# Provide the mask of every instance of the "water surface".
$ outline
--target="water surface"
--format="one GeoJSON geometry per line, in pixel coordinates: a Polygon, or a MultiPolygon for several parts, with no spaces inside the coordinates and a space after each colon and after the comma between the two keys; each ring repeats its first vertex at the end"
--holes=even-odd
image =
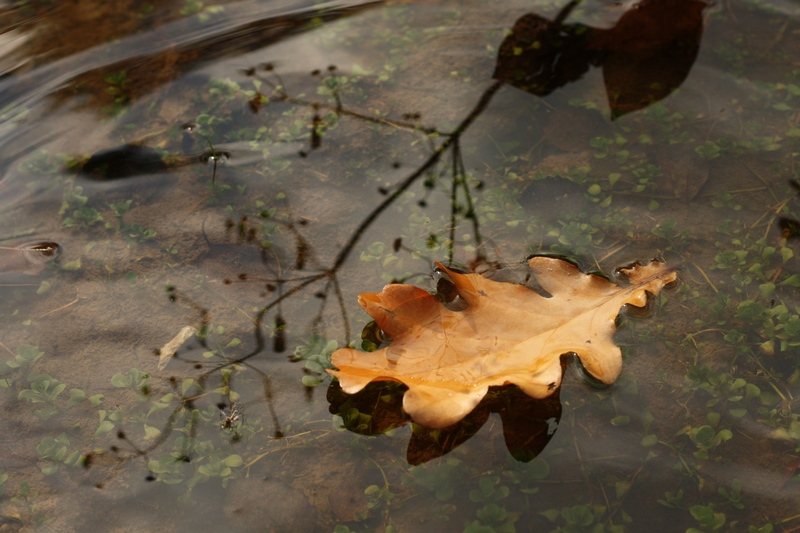
{"type": "Polygon", "coordinates": [[[11,2],[3,6],[0,96],[1,359],[0,518],[8,530],[374,531],[640,531],[662,522],[672,530],[791,530],[798,526],[800,420],[793,410],[800,374],[800,267],[797,256],[800,213],[796,161],[800,102],[799,11],[793,2],[763,1],[613,3],[495,2],[219,2],[101,3],[86,0],[70,6],[11,2]],[[608,389],[593,388],[571,361],[558,396],[535,402],[511,387],[498,388],[459,426],[436,432],[413,426],[401,410],[402,386],[378,384],[351,398],[323,371],[333,348],[377,339],[355,297],[397,280],[436,290],[435,261],[533,287],[524,259],[538,253],[558,254],[595,273],[658,257],[679,268],[679,282],[642,312],[623,313],[616,339],[625,355],[622,377],[608,389]],[[58,243],[59,257],[38,263],[20,245],[58,243]],[[169,358],[162,349],[187,325],[201,331],[169,358]]]}

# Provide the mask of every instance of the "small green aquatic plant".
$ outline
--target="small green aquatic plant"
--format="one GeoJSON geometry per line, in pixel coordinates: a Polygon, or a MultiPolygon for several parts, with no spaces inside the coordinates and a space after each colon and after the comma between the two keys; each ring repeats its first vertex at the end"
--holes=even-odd
{"type": "Polygon", "coordinates": [[[80,450],[74,450],[70,453],[70,441],[65,433],[62,433],[56,437],[45,437],[36,448],[40,462],[44,462],[40,469],[44,475],[52,475],[59,471],[60,465],[62,463],[68,466],[72,466],[77,465],[81,457],[80,450]]]}
{"type": "Polygon", "coordinates": [[[555,531],[567,533],[582,531],[592,531],[616,533],[624,531],[625,527],[622,525],[605,524],[603,520],[607,510],[604,506],[574,505],[576,506],[566,507],[559,509],[550,509],[539,513],[558,526],[555,531]]]}
{"type": "Polygon", "coordinates": [[[476,511],[478,520],[469,523],[464,527],[464,532],[475,533],[516,533],[515,523],[520,519],[517,513],[510,513],[504,508],[493,503],[491,503],[476,511]]]}
{"type": "Polygon", "coordinates": [[[735,478],[731,483],[731,485],[729,489],[723,486],[718,488],[718,492],[726,501],[722,505],[729,505],[734,508],[741,510],[745,508],[745,506],[742,502],[742,482],[735,478]]]}
{"type": "Polygon", "coordinates": [[[224,5],[216,4],[207,5],[200,0],[184,0],[184,6],[180,11],[181,15],[186,16],[197,15],[198,19],[201,23],[205,23],[209,21],[212,15],[220,13],[224,11],[224,5]]]}
{"type": "Polygon", "coordinates": [[[126,108],[130,100],[130,96],[128,88],[129,80],[126,71],[118,71],[106,74],[103,79],[107,86],[105,92],[112,97],[113,103],[106,106],[104,109],[105,114],[112,117],[121,114],[126,108]]]}
{"type": "Polygon", "coordinates": [[[726,517],[725,513],[715,512],[713,505],[695,505],[688,510],[698,523],[699,528],[689,528],[686,533],[696,533],[714,531],[722,529],[726,522],[726,517]]]}
{"type": "Polygon", "coordinates": [[[469,496],[470,500],[476,503],[481,503],[485,504],[494,503],[508,497],[510,493],[509,488],[505,485],[500,485],[500,477],[481,477],[479,481],[479,487],[470,491],[469,496]]]}
{"type": "Polygon", "coordinates": [[[3,522],[22,525],[29,524],[35,526],[41,526],[52,522],[53,518],[48,518],[46,514],[38,510],[40,504],[37,501],[39,497],[39,492],[31,490],[29,481],[23,481],[19,483],[16,495],[10,498],[10,501],[24,511],[22,511],[19,518],[12,518],[3,522]]]}
{"type": "Polygon", "coordinates": [[[307,343],[297,346],[293,353],[293,361],[304,361],[304,369],[306,373],[302,379],[302,383],[307,387],[314,387],[319,385],[323,382],[326,375],[325,370],[332,368],[331,361],[331,354],[340,346],[336,340],[328,340],[324,337],[315,335],[309,339],[307,343]]]}
{"type": "Polygon", "coordinates": [[[463,482],[468,473],[462,461],[456,458],[450,457],[436,467],[432,467],[425,465],[414,466],[408,470],[404,483],[431,492],[438,502],[446,502],[452,500],[456,492],[459,483],[463,482]]]}

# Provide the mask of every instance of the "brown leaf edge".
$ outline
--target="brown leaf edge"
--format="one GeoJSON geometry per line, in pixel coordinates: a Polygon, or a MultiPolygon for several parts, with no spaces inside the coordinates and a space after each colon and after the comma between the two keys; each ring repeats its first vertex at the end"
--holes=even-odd
{"type": "MultiPolygon", "coordinates": [[[[677,268],[666,268],[666,264],[656,259],[645,265],[634,263],[626,267],[619,268],[616,272],[627,277],[630,282],[629,286],[622,287],[601,276],[583,273],[573,264],[562,259],[548,256],[535,256],[528,261],[530,268],[544,278],[548,264],[556,264],[570,275],[577,274],[589,285],[617,288],[626,297],[617,299],[621,303],[614,310],[612,319],[617,316],[623,306],[645,307],[649,294],[658,294],[662,288],[677,280],[677,268]]],[[[413,394],[406,393],[404,408],[418,424],[428,427],[445,427],[458,422],[478,404],[486,391],[472,391],[471,407],[461,405],[457,413],[445,414],[440,411],[446,405],[432,406],[439,403],[448,404],[454,403],[426,397],[431,395],[430,387],[417,385],[413,394]],[[438,414],[434,415],[435,420],[425,413],[426,407],[420,404],[430,405],[438,414]]],[[[582,358],[584,369],[599,380],[607,384],[613,383],[621,370],[621,354],[619,348],[610,341],[615,328],[612,320],[608,340],[614,352],[609,359],[611,363],[598,368],[596,358],[582,349],[566,350],[562,354],[572,353],[582,358]]],[[[404,382],[399,376],[387,376],[374,375],[370,377],[346,374],[338,370],[327,371],[336,376],[347,393],[354,394],[362,389],[370,382],[386,380],[404,382]]],[[[535,398],[544,398],[556,392],[561,382],[560,367],[557,380],[548,387],[526,387],[521,383],[513,383],[521,386],[527,393],[535,398]]],[[[462,290],[468,285],[473,285],[466,280],[478,274],[461,274],[437,264],[442,271],[451,276],[462,290]]],[[[410,285],[388,285],[384,291],[390,287],[394,290],[403,289],[422,295],[427,292],[410,285]]],[[[366,293],[359,296],[359,302],[369,311],[366,303],[376,298],[378,294],[366,293]]],[[[510,380],[502,382],[496,381],[490,385],[511,384],[510,380]]]]}

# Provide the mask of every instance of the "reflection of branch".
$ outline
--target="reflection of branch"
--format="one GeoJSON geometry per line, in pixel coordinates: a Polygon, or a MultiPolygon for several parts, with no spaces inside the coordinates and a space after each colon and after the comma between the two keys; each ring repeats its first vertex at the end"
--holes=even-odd
{"type": "Polygon", "coordinates": [[[485,91],[477,104],[468,115],[445,140],[436,150],[423,165],[408,177],[361,222],[337,256],[330,271],[335,272],[340,268],[364,233],[374,221],[422,175],[436,164],[444,152],[460,139],[460,137],[486,108],[494,95],[503,86],[502,82],[496,81],[485,91]]]}
{"type": "MultiPolygon", "coordinates": [[[[337,254],[330,268],[312,276],[291,280],[300,282],[259,310],[254,319],[255,348],[239,360],[246,360],[261,352],[266,344],[261,327],[266,314],[286,299],[298,293],[310,285],[325,278],[330,280],[321,294],[325,295],[333,285],[343,315],[346,343],[349,343],[350,331],[343,298],[336,276],[366,231],[385,210],[390,206],[422,176],[436,165],[448,149],[453,149],[453,183],[461,186],[466,194],[467,208],[467,218],[471,218],[478,247],[482,244],[477,219],[466,179],[466,175],[458,143],[461,136],[484,111],[497,91],[502,87],[503,82],[496,81],[485,90],[478,102],[470,112],[451,133],[442,133],[432,128],[422,128],[412,124],[390,121],[367,116],[341,108],[339,102],[334,106],[294,99],[286,94],[282,83],[274,84],[264,79],[279,95],[271,99],[299,105],[310,106],[315,109],[324,108],[341,115],[345,115],[371,122],[385,124],[432,133],[438,133],[445,137],[445,141],[435,148],[430,157],[408,177],[395,187],[393,191],[363,219],[337,254]]],[[[451,231],[454,231],[455,222],[457,186],[453,186],[451,231]]],[[[305,241],[293,225],[287,225],[297,240],[299,248],[305,241]]],[[[449,262],[453,260],[452,243],[449,262]]],[[[268,64],[264,70],[273,71],[268,64]]],[[[290,281],[277,279],[278,283],[290,281]]]]}
{"type": "MultiPolygon", "coordinates": [[[[504,440],[511,455],[518,461],[528,462],[538,455],[550,441],[561,416],[561,405],[558,392],[546,399],[536,399],[528,396],[515,385],[492,387],[475,409],[460,423],[443,429],[432,430],[419,426],[413,429],[407,451],[406,460],[412,465],[417,465],[445,455],[468,440],[482,428],[493,412],[499,414],[503,427],[504,440]]],[[[332,385],[327,392],[332,411],[341,417],[343,425],[352,432],[365,435],[375,435],[382,434],[406,424],[411,420],[402,407],[402,398],[407,388],[397,383],[376,380],[354,395],[344,393],[338,384],[332,385]],[[365,424],[361,414],[369,416],[365,424]]]]}
{"type": "Polygon", "coordinates": [[[267,400],[267,404],[273,424],[275,429],[274,434],[274,438],[283,438],[283,433],[274,406],[273,401],[271,381],[268,374],[248,363],[243,362],[244,365],[256,372],[262,377],[262,385],[265,399],[267,400]]]}
{"type": "MultiPolygon", "coordinates": [[[[251,101],[251,107],[255,112],[263,105],[267,103],[282,102],[303,107],[310,107],[315,110],[324,109],[332,112],[338,115],[351,117],[368,122],[383,125],[389,125],[401,129],[412,131],[420,131],[427,134],[439,133],[437,129],[428,127],[423,127],[411,122],[391,120],[372,116],[349,110],[343,107],[338,91],[333,91],[333,95],[336,105],[309,101],[292,97],[286,92],[285,87],[280,77],[275,73],[271,64],[264,64],[261,69],[277,78],[278,83],[273,83],[268,77],[261,75],[257,78],[273,90],[273,94],[269,96],[259,93],[251,101]]],[[[311,74],[320,74],[317,70],[311,74]]],[[[255,69],[251,73],[256,74],[255,69]]]]}
{"type": "MultiPolygon", "coordinates": [[[[350,329],[346,314],[343,296],[336,276],[364,234],[377,218],[421,177],[438,163],[445,152],[449,149],[453,149],[453,195],[451,209],[451,232],[454,231],[455,221],[457,185],[461,185],[465,193],[467,204],[467,218],[471,218],[478,247],[482,244],[478,224],[469,190],[459,145],[460,137],[485,110],[498,90],[503,86],[503,82],[495,81],[484,92],[475,106],[451,133],[439,133],[446,138],[424,163],[404,180],[378,205],[363,219],[337,254],[330,268],[308,278],[298,278],[299,283],[285,292],[281,292],[273,301],[260,309],[254,318],[254,348],[247,354],[235,360],[222,364],[219,369],[244,361],[262,352],[265,346],[265,341],[262,326],[266,314],[287,299],[300,292],[310,285],[325,278],[329,280],[322,294],[326,295],[332,285],[337,296],[344,321],[346,344],[350,342],[350,329]]],[[[286,95],[282,86],[271,84],[274,89],[279,92],[281,101],[325,109],[325,105],[292,99],[286,95]]],[[[372,122],[391,123],[383,119],[375,119],[337,107],[326,106],[337,113],[354,117],[372,122]]],[[[298,241],[298,246],[305,241],[293,225],[287,225],[298,241]]],[[[410,128],[428,132],[437,131],[430,128],[421,128],[406,124],[410,128]]],[[[276,281],[280,284],[289,280],[281,280],[280,276],[276,281]]],[[[452,263],[453,255],[451,243],[450,262],[452,263]]],[[[392,122],[393,125],[404,125],[392,122]]]]}
{"type": "Polygon", "coordinates": [[[467,210],[464,214],[465,218],[472,220],[474,234],[478,258],[483,258],[481,249],[482,245],[482,240],[480,234],[478,221],[468,183],[460,147],[460,140],[453,142],[452,153],[452,199],[450,237],[449,258],[449,263],[452,264],[455,244],[455,218],[459,209],[456,201],[458,188],[460,185],[463,189],[467,205],[467,210]]]}
{"type": "Polygon", "coordinates": [[[553,19],[553,24],[557,26],[561,26],[566,19],[571,13],[574,8],[580,3],[580,0],[573,0],[561,9],[554,20],[553,19]]]}
{"type": "MultiPolygon", "coordinates": [[[[284,277],[277,254],[275,258],[279,267],[272,282],[278,285],[278,295],[253,316],[254,343],[249,352],[239,357],[216,364],[195,378],[200,393],[187,398],[178,390],[176,378],[168,378],[180,403],[168,416],[160,435],[145,448],[137,448],[121,430],[118,437],[131,445],[136,456],[145,456],[167,441],[184,409],[194,409],[194,400],[208,393],[207,382],[214,374],[234,365],[242,365],[258,373],[261,378],[263,393],[274,427],[274,437],[281,438],[283,434],[273,402],[271,381],[268,374],[247,361],[265,351],[266,341],[263,327],[265,318],[270,311],[277,307],[276,328],[280,329],[286,326],[279,309],[282,303],[318,281],[327,280],[324,289],[317,294],[322,301],[319,312],[312,321],[315,326],[321,323],[329,291],[333,290],[343,319],[346,344],[350,342],[351,333],[344,299],[337,275],[365,233],[384,211],[388,208],[416,182],[430,171],[441,161],[442,155],[451,149],[451,202],[449,264],[454,260],[456,217],[462,210],[457,203],[458,189],[463,190],[466,206],[465,218],[471,219],[478,251],[483,246],[460,147],[460,137],[485,110],[504,82],[496,81],[487,88],[475,106],[453,131],[448,133],[406,122],[399,122],[367,116],[345,109],[337,92],[334,106],[291,98],[285,93],[282,82],[278,85],[269,83],[276,95],[269,97],[262,103],[280,101],[300,106],[311,106],[314,110],[314,130],[322,123],[316,112],[323,108],[337,114],[375,123],[442,136],[445,140],[437,146],[432,140],[432,153],[424,163],[395,187],[358,225],[336,255],[330,267],[312,275],[301,277],[284,277]],[[287,282],[295,285],[286,288],[287,282]]],[[[296,260],[292,270],[304,269],[307,258],[316,263],[308,242],[292,222],[281,224],[294,236],[296,260]]],[[[199,314],[201,328],[207,329],[209,322],[208,311],[171,286],[168,291],[170,300],[184,299],[199,314]]],[[[255,240],[245,229],[246,218],[241,219],[237,232],[240,244],[255,240]]],[[[197,431],[197,418],[191,415],[188,421],[190,434],[197,431]]],[[[312,149],[321,142],[312,136],[312,149]]],[[[227,230],[233,229],[234,222],[228,219],[227,230]]],[[[200,342],[205,347],[207,342],[201,338],[200,342]]],[[[197,361],[185,361],[197,366],[197,361]]],[[[215,245],[206,237],[209,246],[215,245]]],[[[259,108],[251,102],[255,112],[259,108]]]]}
{"type": "MultiPolygon", "coordinates": [[[[274,309],[275,340],[272,351],[279,353],[285,350],[285,339],[283,330],[286,326],[281,307],[282,303],[318,282],[325,287],[316,294],[321,300],[318,313],[310,320],[314,331],[322,323],[331,290],[335,294],[344,329],[345,344],[350,344],[351,332],[338,274],[373,223],[422,177],[428,176],[424,189],[432,189],[437,179],[447,176],[447,163],[450,173],[450,215],[447,230],[449,237],[447,260],[451,266],[455,259],[458,215],[471,221],[478,259],[483,259],[485,250],[461,147],[461,137],[487,108],[495,95],[505,83],[514,84],[511,77],[502,78],[497,73],[513,70],[518,62],[512,60],[507,68],[498,61],[496,79],[488,86],[470,111],[451,132],[444,132],[432,127],[425,127],[413,121],[419,116],[404,115],[400,121],[362,114],[345,108],[340,91],[341,83],[333,78],[329,86],[332,103],[313,102],[289,96],[283,81],[270,64],[248,70],[248,75],[257,77],[272,93],[267,95],[259,93],[249,102],[253,113],[269,103],[279,103],[308,108],[310,121],[310,150],[320,148],[326,129],[325,118],[346,117],[374,124],[425,134],[431,153],[421,165],[389,190],[379,190],[385,197],[364,216],[335,255],[329,267],[318,265],[308,241],[292,221],[281,223],[294,240],[295,261],[286,274],[296,274],[310,266],[318,271],[308,276],[285,276],[276,253],[277,269],[273,280],[278,289],[269,302],[258,310],[252,318],[254,340],[249,352],[236,358],[217,362],[194,379],[201,393],[188,399],[181,393],[174,378],[169,378],[179,405],[167,416],[162,433],[144,449],[134,448],[137,455],[143,456],[163,445],[176,428],[179,417],[187,416],[186,427],[192,437],[198,430],[198,420],[193,401],[203,395],[212,394],[207,384],[217,371],[229,388],[236,373],[221,372],[237,364],[254,371],[260,376],[263,396],[272,419],[275,438],[282,438],[283,434],[274,404],[271,377],[248,360],[265,351],[267,345],[264,324],[268,314],[274,309]],[[445,164],[438,168],[449,149],[445,164]],[[327,117],[321,116],[321,111],[331,113],[327,117]],[[463,194],[463,202],[459,205],[459,194],[463,194]]],[[[466,439],[459,428],[452,433],[415,436],[416,440],[425,440],[425,449],[429,445],[439,456],[466,439]]],[[[538,432],[516,442],[510,442],[517,432],[505,434],[511,452],[517,450],[522,458],[532,457],[534,448],[526,445],[536,437],[543,437],[545,445],[551,434],[547,417],[542,417],[538,432]]],[[[562,9],[553,22],[545,24],[543,32],[562,39],[565,20],[580,0],[573,0],[562,9]]],[[[577,79],[585,72],[579,68],[570,70],[561,48],[555,48],[544,59],[553,58],[552,68],[567,66],[561,84],[577,79]]],[[[505,409],[505,403],[500,402],[480,415],[500,411],[507,429],[515,413],[505,409]]],[[[214,164],[211,180],[213,186],[215,181],[218,152],[207,138],[214,164]]],[[[554,89],[557,84],[553,83],[528,92],[541,95],[554,89]]],[[[594,54],[580,55],[578,67],[588,66],[594,54]]],[[[204,326],[209,323],[207,311],[192,303],[201,314],[200,320],[204,326]]],[[[530,417],[512,421],[524,428],[531,428],[530,417]]],[[[245,218],[239,224],[240,243],[245,242],[245,218]]],[[[411,464],[428,459],[413,455],[410,448],[409,455],[411,464]]],[[[402,413],[400,402],[395,399],[393,405],[402,413]]],[[[561,409],[555,396],[551,407],[561,409]]],[[[581,34],[576,31],[574,40],[581,43],[581,34]]],[[[247,242],[254,240],[254,234],[247,233],[247,242]]],[[[394,247],[396,253],[401,246],[399,238],[394,247]]],[[[121,430],[118,437],[130,442],[121,430]]],[[[251,467],[263,454],[246,465],[251,467]]],[[[226,389],[229,401],[233,389],[226,389]]],[[[379,401],[373,400],[370,413],[379,401]]],[[[170,295],[174,299],[178,293],[173,291],[170,295]]],[[[331,75],[336,67],[328,67],[331,75]]],[[[261,256],[267,266],[266,255],[261,256]]],[[[502,394],[511,395],[506,389],[502,394]]]]}

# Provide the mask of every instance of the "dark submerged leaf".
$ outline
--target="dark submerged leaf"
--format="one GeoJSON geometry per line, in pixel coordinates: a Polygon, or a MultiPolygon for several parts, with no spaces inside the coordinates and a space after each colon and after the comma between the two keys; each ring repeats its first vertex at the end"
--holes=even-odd
{"type": "Polygon", "coordinates": [[[552,22],[536,14],[526,14],[517,20],[510,35],[501,44],[493,77],[534,95],[545,96],[563,86],[581,79],[591,66],[602,67],[605,86],[612,118],[643,108],[667,96],[685,80],[697,56],[703,31],[703,10],[709,5],[699,0],[644,0],[635,4],[622,16],[614,27],[607,29],[595,28],[581,24],[562,24],[577,2],[569,3],[552,22]]]}
{"type": "Polygon", "coordinates": [[[144,146],[128,144],[98,152],[86,162],[81,171],[87,177],[98,180],[109,180],[127,178],[144,175],[156,174],[166,172],[168,167],[158,152],[151,148],[144,146]]]}
{"type": "Polygon", "coordinates": [[[21,244],[15,247],[0,247],[0,274],[23,274],[32,275],[37,274],[43,270],[46,263],[56,258],[60,253],[61,247],[57,243],[46,241],[38,241],[21,244]]]}

